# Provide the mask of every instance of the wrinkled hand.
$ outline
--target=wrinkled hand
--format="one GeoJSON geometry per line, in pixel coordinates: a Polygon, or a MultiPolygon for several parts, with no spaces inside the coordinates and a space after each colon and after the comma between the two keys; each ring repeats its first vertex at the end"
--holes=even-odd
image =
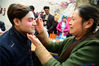
{"type": "Polygon", "coordinates": [[[37,26],[36,24],[36,29],[39,34],[43,32],[44,31],[43,28],[43,23],[42,18],[37,18],[36,20],[37,26]]]}
{"type": "Polygon", "coordinates": [[[27,34],[28,39],[30,39],[35,46],[38,46],[42,44],[37,37],[33,35],[27,34]]]}

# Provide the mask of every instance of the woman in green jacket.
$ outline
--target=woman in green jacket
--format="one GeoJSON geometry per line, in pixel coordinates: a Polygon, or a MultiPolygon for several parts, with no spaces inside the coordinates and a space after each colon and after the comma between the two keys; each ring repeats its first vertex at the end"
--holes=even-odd
{"type": "Polygon", "coordinates": [[[99,11],[94,7],[87,5],[83,6],[81,6],[77,8],[74,12],[72,16],[72,20],[69,23],[70,33],[74,36],[65,39],[64,41],[58,42],[52,42],[48,37],[44,31],[43,28],[42,19],[37,19],[37,24],[36,29],[39,34],[36,36],[38,37],[36,37],[32,35],[27,34],[28,37],[33,43],[36,47],[35,52],[37,55],[39,59],[43,65],[44,66],[99,66],[99,38],[97,38],[95,34],[97,33],[94,32],[96,28],[99,23],[99,11]],[[58,53],[59,57],[58,59],[53,58],[52,56],[48,51],[56,53],[58,53]]]}

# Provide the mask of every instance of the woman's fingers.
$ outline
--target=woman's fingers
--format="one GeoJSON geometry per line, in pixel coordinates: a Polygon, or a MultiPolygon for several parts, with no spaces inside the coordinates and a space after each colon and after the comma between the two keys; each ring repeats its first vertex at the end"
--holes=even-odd
{"type": "Polygon", "coordinates": [[[27,36],[32,42],[35,46],[42,44],[41,43],[37,37],[33,35],[27,34],[27,36]]]}
{"type": "Polygon", "coordinates": [[[32,41],[34,41],[33,36],[27,33],[27,37],[32,41]]]}
{"type": "Polygon", "coordinates": [[[37,32],[40,33],[43,31],[43,22],[41,18],[37,18],[36,23],[37,23],[36,28],[37,32]]]}

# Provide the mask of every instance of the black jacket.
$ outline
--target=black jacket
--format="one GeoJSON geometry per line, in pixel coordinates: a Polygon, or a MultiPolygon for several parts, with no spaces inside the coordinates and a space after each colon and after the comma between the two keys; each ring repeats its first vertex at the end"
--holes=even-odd
{"type": "Polygon", "coordinates": [[[13,27],[12,28],[1,36],[0,37],[0,66],[35,66],[33,64],[33,60],[32,55],[34,55],[35,57],[37,56],[31,53],[30,48],[31,50],[31,43],[26,36],[23,35],[19,32],[13,27]]]}
{"type": "MultiPolygon", "coordinates": [[[[47,22],[47,26],[48,32],[49,34],[53,32],[53,28],[55,27],[53,27],[54,21],[54,15],[53,17],[50,13],[48,16],[47,22]]],[[[45,16],[47,15],[44,15],[40,18],[42,18],[44,22],[45,19],[45,16]]]]}

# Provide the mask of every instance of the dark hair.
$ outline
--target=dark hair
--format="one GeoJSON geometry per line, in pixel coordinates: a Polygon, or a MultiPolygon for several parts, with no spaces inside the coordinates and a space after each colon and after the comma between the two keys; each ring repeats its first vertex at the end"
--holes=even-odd
{"type": "Polygon", "coordinates": [[[8,9],[7,14],[9,19],[13,26],[14,24],[13,19],[16,18],[20,19],[21,20],[29,11],[33,11],[28,7],[20,4],[11,4],[8,9]]]}
{"type": "Polygon", "coordinates": [[[49,6],[44,6],[43,10],[44,9],[45,10],[46,9],[50,9],[49,6]]]}
{"type": "Polygon", "coordinates": [[[79,10],[79,14],[82,18],[82,22],[87,21],[88,21],[91,17],[94,21],[92,28],[91,32],[92,31],[93,32],[96,28],[99,23],[99,10],[93,6],[89,5],[82,5],[84,6],[79,6],[77,9],[79,10]]]}
{"type": "Polygon", "coordinates": [[[62,19],[65,18],[67,19],[67,16],[63,15],[62,18],[62,19]]]}
{"type": "Polygon", "coordinates": [[[34,7],[34,6],[30,5],[32,6],[29,6],[31,10],[32,8],[33,12],[35,8],[34,7]]]}

